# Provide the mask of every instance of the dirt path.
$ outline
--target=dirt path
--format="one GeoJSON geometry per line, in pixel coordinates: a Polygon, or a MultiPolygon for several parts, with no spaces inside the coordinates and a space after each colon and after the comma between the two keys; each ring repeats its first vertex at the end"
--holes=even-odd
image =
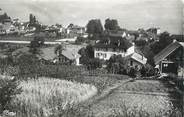
{"type": "Polygon", "coordinates": [[[115,111],[121,112],[126,110],[127,111],[126,109],[139,111],[141,110],[146,112],[152,115],[156,113],[164,112],[170,110],[171,110],[172,104],[168,96],[169,94],[166,92],[158,90],[158,88],[163,88],[163,87],[159,81],[140,81],[130,82],[130,78],[129,80],[123,81],[114,85],[114,86],[106,90],[99,96],[95,97],[91,99],[89,104],[90,104],[92,112],[94,113],[96,117],[106,117],[111,114],[115,111]],[[130,87],[135,88],[136,91],[130,90],[130,87]],[[150,90],[149,92],[149,88],[146,92],[147,87],[152,88],[151,92],[150,90]]]}

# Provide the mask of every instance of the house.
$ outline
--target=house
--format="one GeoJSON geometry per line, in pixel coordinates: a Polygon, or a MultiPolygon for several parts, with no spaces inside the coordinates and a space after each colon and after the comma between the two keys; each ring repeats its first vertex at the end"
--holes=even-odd
{"type": "Polygon", "coordinates": [[[137,65],[141,67],[142,65],[146,64],[147,60],[144,56],[136,51],[136,48],[134,43],[130,43],[126,38],[121,36],[110,35],[101,40],[97,43],[94,46],[94,57],[97,58],[105,60],[109,60],[111,56],[116,55],[120,55],[128,60],[130,66],[135,66],[137,65]]]}
{"type": "Polygon", "coordinates": [[[73,50],[75,49],[71,50],[71,49],[66,47],[64,50],[63,49],[61,55],[55,53],[55,47],[48,47],[46,48],[42,48],[41,50],[41,54],[40,59],[44,60],[45,61],[54,62],[52,63],[60,62],[64,64],[71,64],[80,65],[79,62],[80,54],[79,56],[78,51],[73,50]]]}
{"type": "Polygon", "coordinates": [[[155,61],[156,68],[158,68],[161,73],[172,73],[178,75],[179,77],[183,77],[184,75],[184,42],[179,42],[175,40],[174,39],[173,43],[172,43],[169,45],[154,57],[154,63],[155,61]]]}
{"type": "Polygon", "coordinates": [[[70,24],[66,29],[67,37],[70,38],[71,38],[83,35],[84,33],[85,35],[85,29],[86,31],[85,27],[83,27],[76,25],[70,24]]]}
{"type": "Polygon", "coordinates": [[[133,53],[125,57],[126,60],[128,60],[128,65],[135,68],[136,66],[138,69],[142,69],[140,68],[147,63],[147,57],[146,59],[143,55],[136,52],[133,53]]]}

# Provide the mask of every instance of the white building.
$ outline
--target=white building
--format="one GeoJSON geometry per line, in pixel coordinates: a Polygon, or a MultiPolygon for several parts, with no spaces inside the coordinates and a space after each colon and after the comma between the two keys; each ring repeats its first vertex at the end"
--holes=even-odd
{"type": "Polygon", "coordinates": [[[94,45],[94,57],[97,58],[105,60],[109,60],[113,55],[121,55],[122,57],[126,57],[129,61],[129,65],[132,66],[139,65],[137,66],[146,64],[147,60],[143,55],[144,54],[137,53],[136,50],[134,43],[133,44],[128,41],[127,39],[120,36],[119,37],[115,36],[110,36],[105,39],[102,40],[94,45]]]}

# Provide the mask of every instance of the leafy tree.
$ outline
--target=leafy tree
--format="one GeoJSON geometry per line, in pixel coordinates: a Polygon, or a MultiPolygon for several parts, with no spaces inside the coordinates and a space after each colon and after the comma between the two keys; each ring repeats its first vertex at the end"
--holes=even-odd
{"type": "Polygon", "coordinates": [[[94,49],[92,45],[88,45],[88,46],[85,47],[87,48],[81,48],[78,53],[81,55],[80,62],[81,63],[85,65],[89,64],[88,63],[88,60],[91,59],[95,58],[94,57],[94,49]]]}
{"type": "Polygon", "coordinates": [[[150,45],[151,49],[154,53],[155,54],[157,54],[171,43],[173,42],[173,41],[169,33],[168,32],[164,32],[160,34],[159,41],[154,43],[155,44],[150,45]]]}
{"type": "Polygon", "coordinates": [[[118,26],[118,21],[115,19],[109,19],[109,18],[105,20],[105,25],[104,26],[106,30],[117,30],[121,28],[118,26]]]}
{"type": "Polygon", "coordinates": [[[101,60],[98,58],[91,58],[93,59],[88,59],[86,66],[87,66],[88,70],[93,70],[99,68],[103,67],[102,66],[102,60],[101,60]]]}
{"type": "Polygon", "coordinates": [[[128,66],[127,63],[127,61],[120,55],[115,55],[111,57],[107,62],[107,70],[111,73],[123,74],[127,74],[127,70],[126,70],[128,66]]]}
{"type": "Polygon", "coordinates": [[[7,19],[11,19],[7,14],[7,13],[2,14],[4,15],[0,15],[0,22],[5,22],[3,21],[7,19]]]}
{"type": "Polygon", "coordinates": [[[41,37],[37,36],[33,38],[35,39],[31,41],[30,44],[30,51],[31,53],[37,55],[35,54],[40,54],[40,49],[39,48],[44,45],[44,41],[45,41],[43,37],[41,37]]]}
{"type": "Polygon", "coordinates": [[[55,54],[58,55],[59,59],[60,62],[61,58],[62,52],[64,49],[63,45],[59,44],[61,45],[56,46],[55,50],[55,54]]]}
{"type": "Polygon", "coordinates": [[[147,45],[147,44],[146,40],[135,40],[135,42],[136,46],[143,47],[147,45]]]}
{"type": "Polygon", "coordinates": [[[89,33],[91,35],[99,35],[103,33],[103,27],[101,23],[100,19],[93,19],[89,21],[87,25],[87,33],[89,33]]]}

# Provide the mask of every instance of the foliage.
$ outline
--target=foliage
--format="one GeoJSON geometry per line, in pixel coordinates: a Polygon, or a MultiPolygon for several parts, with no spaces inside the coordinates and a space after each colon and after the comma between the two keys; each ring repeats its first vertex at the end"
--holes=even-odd
{"type": "Polygon", "coordinates": [[[94,57],[94,49],[92,45],[88,45],[88,46],[85,47],[87,48],[81,48],[78,53],[81,55],[80,62],[82,64],[87,65],[89,61],[87,60],[89,59],[93,59],[94,57]]]}
{"type": "Polygon", "coordinates": [[[155,54],[157,54],[171,43],[173,42],[173,41],[169,33],[168,32],[164,32],[160,34],[159,41],[154,43],[155,44],[150,45],[151,49],[154,53],[155,54]]]}
{"type": "Polygon", "coordinates": [[[4,22],[4,20],[11,19],[7,14],[7,13],[2,14],[4,15],[0,15],[0,22],[4,22]]]}
{"type": "Polygon", "coordinates": [[[106,30],[117,30],[121,28],[118,26],[118,21],[115,19],[109,19],[109,18],[105,20],[105,25],[104,26],[106,30]]]}
{"type": "Polygon", "coordinates": [[[18,87],[18,83],[16,79],[12,77],[4,76],[0,76],[0,112],[1,114],[3,110],[8,109],[10,102],[15,96],[16,95],[20,93],[21,91],[22,90],[18,87]]]}
{"type": "Polygon", "coordinates": [[[151,65],[147,64],[143,66],[142,67],[140,70],[141,75],[144,77],[148,76],[152,76],[155,75],[155,70],[151,65]]]}
{"type": "Polygon", "coordinates": [[[118,74],[127,74],[127,70],[126,70],[128,66],[127,63],[127,61],[120,55],[115,55],[111,57],[107,62],[107,69],[109,72],[115,74],[113,73],[118,74]]]}
{"type": "Polygon", "coordinates": [[[97,88],[92,85],[84,84],[68,81],[56,79],[44,78],[40,78],[36,80],[32,79],[27,81],[21,81],[20,83],[20,87],[22,87],[23,92],[14,99],[11,104],[14,108],[17,113],[19,117],[26,117],[30,116],[43,117],[60,114],[64,114],[65,115],[70,106],[78,104],[80,102],[84,101],[89,98],[93,96],[97,93],[97,88]]]}
{"type": "Polygon", "coordinates": [[[30,52],[33,54],[40,54],[40,52],[39,48],[44,45],[44,41],[45,41],[43,37],[37,36],[33,38],[35,39],[31,41],[30,44],[30,52]]]}
{"type": "Polygon", "coordinates": [[[38,58],[34,55],[30,54],[24,54],[22,55],[17,59],[15,64],[17,65],[15,66],[18,66],[19,71],[17,75],[19,78],[23,78],[32,77],[34,78],[37,77],[37,71],[40,65],[38,58]]]}
{"type": "Polygon", "coordinates": [[[57,56],[58,54],[59,60],[60,62],[60,57],[62,54],[62,52],[64,49],[63,45],[59,44],[61,45],[56,46],[55,50],[54,51],[57,56]]]}
{"type": "Polygon", "coordinates": [[[79,37],[81,36],[77,37],[76,41],[75,42],[76,44],[80,44],[86,42],[87,39],[83,37],[79,37]]]}
{"type": "Polygon", "coordinates": [[[102,66],[102,60],[101,60],[98,58],[94,58],[92,59],[88,59],[88,60],[86,64],[86,65],[88,69],[89,70],[98,69],[96,68],[101,68],[102,66]]]}
{"type": "Polygon", "coordinates": [[[141,47],[139,46],[143,47],[147,45],[147,44],[146,40],[135,40],[136,47],[137,46],[138,46],[141,47]]]}
{"type": "Polygon", "coordinates": [[[130,69],[128,73],[128,75],[132,77],[136,77],[136,73],[137,73],[136,69],[134,67],[130,67],[130,69]]]}
{"type": "Polygon", "coordinates": [[[103,27],[101,23],[100,19],[93,19],[89,21],[87,25],[87,33],[92,34],[102,34],[103,30],[103,27]]]}

